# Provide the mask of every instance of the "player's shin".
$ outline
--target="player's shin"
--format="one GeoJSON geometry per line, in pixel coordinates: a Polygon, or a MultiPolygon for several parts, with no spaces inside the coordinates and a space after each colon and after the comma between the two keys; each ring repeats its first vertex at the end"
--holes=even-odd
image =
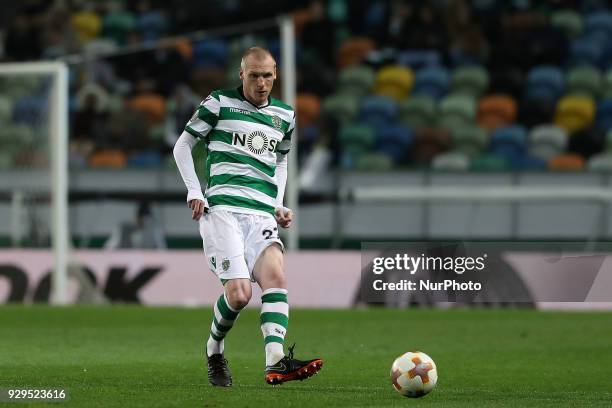
{"type": "Polygon", "coordinates": [[[289,308],[287,300],[287,290],[280,288],[271,288],[264,291],[262,295],[262,306],[260,318],[261,329],[264,337],[266,360],[266,366],[271,366],[275,364],[284,357],[284,352],[283,348],[286,331],[288,326],[289,308]]]}
{"type": "Polygon", "coordinates": [[[210,335],[207,344],[207,355],[210,356],[214,354],[222,354],[224,350],[224,338],[232,327],[239,314],[240,310],[236,310],[230,306],[226,296],[223,294],[218,299],[214,306],[213,320],[211,326],[210,335]]]}

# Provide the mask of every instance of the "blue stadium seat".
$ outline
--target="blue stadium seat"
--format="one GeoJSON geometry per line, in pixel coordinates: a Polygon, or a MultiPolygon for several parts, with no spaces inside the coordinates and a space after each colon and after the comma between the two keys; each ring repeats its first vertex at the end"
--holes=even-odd
{"type": "Polygon", "coordinates": [[[597,110],[595,124],[596,128],[606,131],[612,128],[612,98],[607,98],[600,101],[597,106],[597,110]]]}
{"type": "Polygon", "coordinates": [[[563,72],[559,67],[546,65],[540,65],[532,68],[528,73],[526,91],[526,97],[529,99],[539,99],[556,101],[562,94],[564,90],[564,76],[563,72]]]}
{"type": "Polygon", "coordinates": [[[195,68],[207,68],[211,67],[220,68],[224,68],[225,66],[229,51],[228,45],[226,41],[219,39],[207,39],[195,43],[193,50],[193,64],[195,68]]]}
{"type": "Polygon", "coordinates": [[[30,125],[33,123],[38,123],[46,114],[49,107],[45,98],[36,96],[27,96],[19,99],[14,103],[13,107],[12,118],[14,122],[30,125]]]}
{"type": "Polygon", "coordinates": [[[603,33],[612,39],[612,13],[605,11],[600,11],[587,14],[584,20],[585,25],[584,29],[587,34],[594,33],[603,33]]]}
{"type": "Polygon", "coordinates": [[[417,95],[424,95],[429,96],[435,99],[439,99],[447,93],[450,86],[451,79],[449,71],[443,67],[434,66],[432,67],[427,67],[423,68],[416,73],[415,81],[412,94],[417,95]]]}
{"type": "Polygon", "coordinates": [[[362,102],[360,112],[360,118],[362,122],[377,126],[384,126],[395,121],[398,113],[398,104],[392,99],[385,96],[367,96],[362,102]]]}
{"type": "Polygon", "coordinates": [[[500,128],[499,128],[492,133],[490,141],[490,151],[509,160],[513,168],[519,161],[523,160],[523,155],[525,157],[527,136],[526,130],[522,126],[516,125],[500,128]]]}
{"type": "Polygon", "coordinates": [[[144,151],[135,153],[129,156],[128,161],[128,166],[131,167],[145,168],[156,167],[160,167],[163,162],[163,158],[159,152],[151,151],[144,151]]]}
{"type": "Polygon", "coordinates": [[[576,66],[587,65],[598,66],[603,62],[604,54],[604,47],[599,41],[595,41],[590,37],[580,37],[571,43],[568,65],[571,67],[576,66]]]}
{"type": "Polygon", "coordinates": [[[392,158],[395,163],[401,163],[402,159],[406,156],[407,149],[411,147],[414,142],[414,134],[408,127],[398,124],[388,124],[390,125],[378,127],[376,130],[376,150],[385,154],[392,158]]]}

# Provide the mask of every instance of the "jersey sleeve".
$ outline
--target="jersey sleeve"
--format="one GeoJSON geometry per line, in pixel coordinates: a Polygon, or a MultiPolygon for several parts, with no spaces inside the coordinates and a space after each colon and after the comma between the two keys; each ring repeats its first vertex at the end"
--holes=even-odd
{"type": "Polygon", "coordinates": [[[293,117],[291,121],[288,129],[283,138],[279,143],[276,152],[284,155],[288,154],[291,148],[291,140],[292,136],[295,126],[295,111],[293,117]]]}
{"type": "Polygon", "coordinates": [[[220,103],[218,94],[214,91],[203,101],[202,101],[185,127],[185,131],[197,138],[205,138],[211,130],[216,126],[219,115],[220,103]]]}

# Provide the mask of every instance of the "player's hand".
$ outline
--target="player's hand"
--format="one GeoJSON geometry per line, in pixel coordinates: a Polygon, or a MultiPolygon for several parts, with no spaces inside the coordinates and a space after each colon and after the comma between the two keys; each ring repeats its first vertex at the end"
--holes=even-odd
{"type": "Polygon", "coordinates": [[[203,214],[208,212],[208,209],[205,204],[204,201],[198,199],[194,199],[188,202],[188,206],[192,211],[192,219],[196,221],[200,219],[203,214]]]}
{"type": "Polygon", "coordinates": [[[289,228],[293,219],[294,215],[292,210],[288,208],[284,207],[279,207],[275,209],[275,217],[278,224],[283,228],[289,228]]]}

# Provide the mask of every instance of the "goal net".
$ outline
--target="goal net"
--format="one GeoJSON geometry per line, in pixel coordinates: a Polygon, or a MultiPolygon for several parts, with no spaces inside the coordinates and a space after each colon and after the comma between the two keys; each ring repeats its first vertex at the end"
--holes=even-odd
{"type": "Polygon", "coordinates": [[[0,152],[0,195],[4,212],[11,215],[3,227],[9,231],[8,244],[14,247],[47,248],[52,250],[54,257],[54,269],[51,281],[51,299],[53,303],[66,303],[66,268],[68,256],[67,156],[68,120],[68,72],[65,64],[53,62],[41,63],[0,64],[0,152]]]}

